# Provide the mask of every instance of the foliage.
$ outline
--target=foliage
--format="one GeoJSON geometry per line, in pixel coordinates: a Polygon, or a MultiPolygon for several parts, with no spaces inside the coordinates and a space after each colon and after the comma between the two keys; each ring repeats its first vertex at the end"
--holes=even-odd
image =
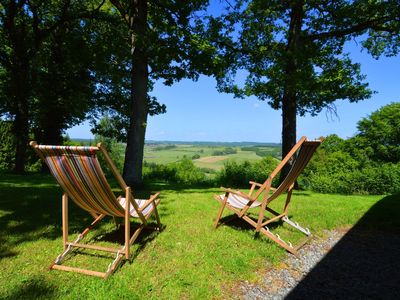
{"type": "MultiPolygon", "coordinates": [[[[249,181],[254,181],[262,183],[264,182],[276,167],[278,165],[278,161],[270,156],[267,156],[259,161],[252,163],[245,161],[243,163],[239,163],[230,160],[226,163],[221,171],[217,173],[217,177],[216,179],[218,183],[226,186],[241,187],[246,187],[249,185],[249,181]]],[[[276,179],[273,183],[273,186],[277,184],[276,179]]]]}
{"type": "Polygon", "coordinates": [[[16,142],[15,153],[16,151],[15,171],[24,172],[29,134],[32,128],[36,139],[40,142],[60,144],[62,140],[61,134],[65,129],[78,123],[84,118],[91,105],[91,97],[96,84],[91,76],[95,74],[93,67],[93,56],[98,55],[98,61],[101,56],[94,46],[93,38],[100,32],[87,24],[93,24],[89,21],[103,16],[100,9],[105,2],[100,3],[96,0],[74,1],[25,1],[7,0],[1,2],[0,9],[0,116],[4,115],[13,121],[13,131],[16,142]]]}
{"type": "Polygon", "coordinates": [[[12,132],[12,122],[4,121],[0,119],[0,142],[1,140],[0,147],[0,171],[10,171],[14,168],[15,144],[12,132]]]}
{"type": "MultiPolygon", "coordinates": [[[[110,12],[119,15],[121,22],[113,28],[119,37],[119,48],[113,57],[111,67],[119,70],[120,81],[104,81],[104,89],[120,91],[121,97],[117,101],[112,97],[102,97],[99,107],[99,113],[108,112],[113,118],[119,141],[127,143],[123,175],[126,182],[133,186],[142,184],[142,166],[145,136],[148,115],[156,115],[166,112],[166,107],[150,94],[156,81],[160,81],[169,86],[185,77],[196,81],[200,74],[210,75],[215,66],[212,57],[213,49],[203,35],[199,37],[201,27],[195,25],[199,23],[208,3],[208,0],[184,1],[179,2],[171,1],[129,1],[111,0],[113,7],[110,12]]],[[[93,121],[96,127],[96,117],[93,121]]]]}
{"type": "MultiPolygon", "coordinates": [[[[361,194],[365,193],[372,194],[394,193],[400,191],[400,160],[392,162],[384,162],[381,156],[371,150],[376,144],[375,136],[360,133],[354,137],[347,140],[344,140],[335,135],[328,136],[317,151],[310,163],[301,176],[299,182],[305,188],[320,192],[329,193],[339,193],[348,194],[357,193],[361,194]]],[[[395,123],[390,126],[386,127],[386,132],[392,132],[397,129],[395,123]]],[[[364,119],[358,124],[364,124],[369,123],[368,119],[364,119]]],[[[396,146],[396,141],[392,146],[389,142],[385,146],[387,147],[396,146]]],[[[386,111],[385,106],[377,112],[386,111]]],[[[381,132],[384,140],[385,132],[381,132]]],[[[385,124],[390,124],[390,116],[388,122],[385,124]]],[[[367,127],[373,132],[373,128],[367,127]]],[[[386,107],[392,107],[392,104],[386,107]]],[[[374,112],[372,115],[377,116],[374,112]]]]}
{"type": "Polygon", "coordinates": [[[178,162],[166,165],[162,164],[148,163],[144,162],[144,179],[149,181],[156,180],[162,180],[166,182],[179,184],[186,185],[193,185],[206,184],[207,182],[206,177],[204,172],[195,166],[191,160],[187,158],[184,158],[178,162]]]}
{"type": "MultiPolygon", "coordinates": [[[[343,100],[355,102],[369,98],[372,93],[360,69],[360,64],[353,61],[345,51],[345,43],[357,37],[366,40],[370,37],[385,37],[392,43],[364,43],[364,47],[369,47],[372,52],[373,45],[380,47],[377,52],[381,53],[391,45],[398,50],[398,41],[400,37],[400,26],[398,20],[400,9],[397,0],[380,1],[273,1],[247,0],[228,5],[225,13],[211,18],[206,24],[210,38],[219,50],[221,59],[225,64],[224,72],[217,74],[218,89],[223,92],[232,93],[237,97],[256,96],[259,100],[266,101],[274,109],[282,109],[283,126],[282,131],[282,154],[286,156],[296,141],[296,116],[308,114],[315,115],[326,109],[335,111],[334,101],[343,100]],[[241,79],[245,73],[245,80],[241,79]]],[[[390,51],[394,55],[398,51],[390,51]]]]}
{"type": "Polygon", "coordinates": [[[247,146],[249,147],[242,147],[241,150],[244,151],[251,151],[255,152],[257,156],[263,157],[268,156],[272,156],[276,158],[281,158],[281,154],[280,150],[276,147],[270,147],[266,149],[264,148],[266,147],[251,146],[247,146]]]}
{"type": "Polygon", "coordinates": [[[237,150],[231,147],[227,147],[222,150],[217,150],[212,153],[213,156],[222,156],[226,155],[235,154],[237,153],[237,150]]]}
{"type": "Polygon", "coordinates": [[[176,148],[176,145],[167,145],[163,146],[158,146],[153,148],[153,151],[160,151],[174,149],[176,148]]]}
{"type": "Polygon", "coordinates": [[[371,160],[379,162],[390,162],[395,163],[400,161],[400,103],[393,103],[383,107],[380,109],[372,113],[369,117],[365,118],[358,122],[357,147],[364,149],[367,155],[371,160]]]}
{"type": "MultiPolygon", "coordinates": [[[[95,144],[100,143],[105,147],[113,162],[119,171],[122,172],[123,164],[123,160],[124,146],[120,143],[114,138],[109,137],[100,135],[101,134],[95,134],[95,144]]],[[[100,132],[105,132],[111,127],[110,123],[111,121],[108,116],[104,116],[99,122],[100,132]]],[[[108,169],[104,169],[105,172],[109,173],[112,171],[108,169]]],[[[101,165],[105,166],[107,165],[104,161],[101,165]]],[[[100,156],[100,159],[103,160],[102,156],[100,156]]]]}

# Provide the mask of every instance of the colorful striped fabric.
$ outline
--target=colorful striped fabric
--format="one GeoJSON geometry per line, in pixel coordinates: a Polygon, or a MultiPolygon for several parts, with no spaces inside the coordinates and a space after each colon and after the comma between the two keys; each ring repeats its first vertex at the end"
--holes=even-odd
{"type": "Polygon", "coordinates": [[[74,202],[83,209],[99,214],[103,214],[124,217],[124,210],[118,202],[109,185],[106,179],[96,156],[97,147],[65,146],[50,146],[40,145],[35,148],[42,154],[44,159],[52,174],[63,189],[74,202]]]}
{"type": "Polygon", "coordinates": [[[282,193],[286,191],[294,182],[307,165],[316,150],[321,143],[320,141],[305,141],[301,146],[295,161],[291,169],[286,177],[271,196],[268,199],[268,203],[276,198],[282,193]]]}

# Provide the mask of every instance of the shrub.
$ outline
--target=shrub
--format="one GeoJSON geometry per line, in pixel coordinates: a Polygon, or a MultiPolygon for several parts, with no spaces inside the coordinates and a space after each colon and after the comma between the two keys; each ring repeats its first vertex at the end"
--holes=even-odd
{"type": "MultiPolygon", "coordinates": [[[[117,142],[117,140],[98,135],[95,135],[95,144],[100,143],[105,147],[113,162],[119,171],[122,172],[124,161],[124,146],[120,143],[117,142]]],[[[104,159],[102,155],[99,155],[99,159],[102,166],[107,166],[107,164],[103,161],[104,159]]],[[[103,168],[103,170],[107,175],[111,174],[111,170],[108,169],[110,168],[103,168]]]]}
{"type": "MultiPolygon", "coordinates": [[[[243,163],[238,163],[235,161],[229,161],[225,163],[223,169],[217,173],[217,177],[216,179],[218,183],[223,185],[237,187],[249,187],[249,180],[263,183],[267,179],[271,172],[275,169],[278,164],[277,160],[269,156],[265,158],[252,164],[248,161],[244,161],[243,163]]],[[[274,181],[273,185],[278,182],[274,181]]]]}
{"type": "Polygon", "coordinates": [[[173,164],[176,169],[175,182],[181,184],[190,185],[199,183],[203,183],[205,180],[205,174],[198,169],[193,163],[190,159],[184,159],[179,162],[173,164]]]}
{"type": "Polygon", "coordinates": [[[178,147],[175,145],[166,145],[164,146],[158,146],[154,148],[153,147],[153,151],[160,151],[173,149],[178,147]]]}
{"type": "Polygon", "coordinates": [[[189,185],[202,184],[207,183],[206,175],[200,169],[196,167],[190,159],[185,158],[181,160],[181,161],[167,165],[151,163],[144,163],[143,174],[144,179],[155,180],[160,180],[165,181],[171,183],[176,183],[185,185],[189,185]]]}
{"type": "Polygon", "coordinates": [[[237,150],[231,147],[227,147],[222,150],[217,150],[212,153],[212,155],[216,156],[220,156],[232,154],[236,154],[237,152],[237,150]]]}
{"type": "Polygon", "coordinates": [[[379,194],[394,193],[400,191],[400,162],[394,163],[381,163],[371,160],[364,149],[358,149],[357,145],[351,144],[358,141],[354,138],[343,141],[336,136],[330,136],[322,145],[314,156],[309,165],[304,171],[299,180],[300,185],[312,190],[323,193],[362,194],[379,194]]]}

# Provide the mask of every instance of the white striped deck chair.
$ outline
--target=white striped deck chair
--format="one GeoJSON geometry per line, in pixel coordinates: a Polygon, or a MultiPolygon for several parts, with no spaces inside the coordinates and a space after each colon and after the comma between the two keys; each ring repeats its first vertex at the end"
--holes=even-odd
{"type": "Polygon", "coordinates": [[[311,235],[309,230],[292,221],[288,217],[288,211],[293,188],[296,180],[308,163],[316,150],[323,140],[323,138],[316,140],[308,140],[304,135],[296,144],[266,180],[263,184],[250,181],[251,187],[249,193],[247,194],[239,190],[234,190],[225,188],[221,188],[226,193],[219,195],[215,195],[214,198],[221,203],[221,207],[219,211],[214,226],[216,229],[225,207],[232,211],[237,216],[247,222],[254,227],[257,233],[262,233],[282,247],[294,255],[298,255],[298,249],[306,243],[311,235]],[[280,236],[271,232],[267,226],[270,222],[281,220],[299,230],[308,237],[298,245],[294,246],[289,242],[284,241],[280,236]],[[288,162],[291,158],[295,158],[291,168],[286,177],[276,189],[271,187],[272,181],[275,177],[288,162]],[[282,214],[268,207],[270,203],[284,192],[288,192],[282,214]],[[248,209],[260,207],[260,209],[257,222],[248,216],[248,209]],[[269,212],[274,216],[270,218],[265,217],[265,211],[269,212]]]}

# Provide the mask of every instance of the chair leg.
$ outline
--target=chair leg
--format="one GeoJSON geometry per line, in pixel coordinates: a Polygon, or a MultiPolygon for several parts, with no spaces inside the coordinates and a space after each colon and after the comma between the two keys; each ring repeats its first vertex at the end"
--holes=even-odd
{"type": "Polygon", "coordinates": [[[157,207],[155,204],[154,211],[155,217],[157,221],[159,231],[161,231],[161,224],[157,208],[157,207]]]}
{"type": "Polygon", "coordinates": [[[286,201],[284,207],[284,212],[287,216],[288,212],[289,206],[292,194],[293,188],[293,184],[290,189],[289,187],[288,193],[287,191],[287,196],[286,201]]]}
{"type": "Polygon", "coordinates": [[[65,192],[62,197],[62,218],[63,236],[63,246],[64,252],[67,248],[68,238],[68,196],[65,192]]]}
{"type": "MultiPolygon", "coordinates": [[[[226,205],[227,200],[229,195],[229,193],[225,193],[225,196],[223,202],[222,201],[221,206],[216,219],[214,224],[214,228],[217,228],[218,227],[218,223],[222,215],[224,209],[226,205]]],[[[217,195],[216,197],[218,197],[217,195]]]]}
{"type": "Polygon", "coordinates": [[[125,215],[125,256],[126,260],[129,260],[130,239],[130,203],[131,201],[130,196],[130,192],[127,196],[126,200],[125,215]]]}

